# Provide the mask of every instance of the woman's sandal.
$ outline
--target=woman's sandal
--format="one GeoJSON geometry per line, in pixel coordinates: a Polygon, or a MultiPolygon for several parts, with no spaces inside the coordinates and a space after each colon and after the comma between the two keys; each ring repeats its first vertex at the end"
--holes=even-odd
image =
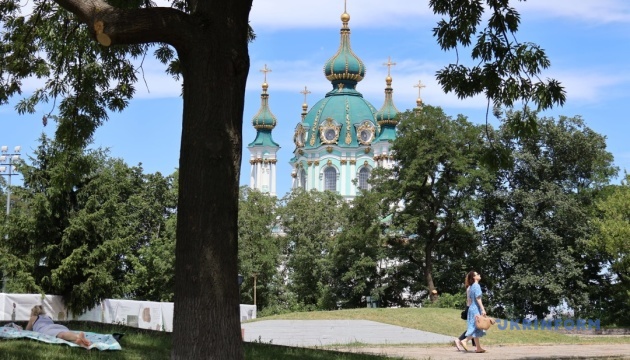
{"type": "Polygon", "coordinates": [[[475,350],[476,353],[485,353],[486,351],[486,349],[481,349],[483,350],[475,350]]]}
{"type": "Polygon", "coordinates": [[[455,347],[456,347],[458,351],[465,351],[461,345],[462,345],[460,340],[459,342],[459,339],[455,339],[453,342],[455,347]]]}
{"type": "Polygon", "coordinates": [[[461,342],[460,346],[461,344],[462,348],[463,346],[464,352],[468,352],[468,349],[465,343],[466,342],[461,342]]]}

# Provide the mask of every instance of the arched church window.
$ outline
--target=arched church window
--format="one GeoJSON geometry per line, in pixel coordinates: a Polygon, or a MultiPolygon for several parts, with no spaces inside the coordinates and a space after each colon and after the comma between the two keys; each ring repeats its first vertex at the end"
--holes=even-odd
{"type": "Polygon", "coordinates": [[[359,174],[359,188],[365,190],[369,189],[369,187],[368,180],[370,176],[370,172],[369,168],[365,167],[364,167],[360,169],[359,174]]]}
{"type": "Polygon", "coordinates": [[[336,191],[336,169],[333,167],[329,167],[325,169],[324,174],[324,190],[336,191]]]}
{"type": "Polygon", "coordinates": [[[306,190],[306,185],[307,181],[306,176],[306,172],[303,168],[300,172],[300,187],[304,190],[306,190]]]}

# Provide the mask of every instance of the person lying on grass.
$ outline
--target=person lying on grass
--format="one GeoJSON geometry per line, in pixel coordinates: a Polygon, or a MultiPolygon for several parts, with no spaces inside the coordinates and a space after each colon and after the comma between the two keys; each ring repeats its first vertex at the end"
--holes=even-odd
{"type": "Polygon", "coordinates": [[[86,348],[90,346],[91,342],[87,340],[84,333],[82,332],[77,333],[69,330],[66,326],[59,324],[55,324],[50,316],[46,315],[42,306],[40,305],[35,305],[31,311],[31,316],[25,329],[30,330],[58,338],[71,342],[86,348]]]}

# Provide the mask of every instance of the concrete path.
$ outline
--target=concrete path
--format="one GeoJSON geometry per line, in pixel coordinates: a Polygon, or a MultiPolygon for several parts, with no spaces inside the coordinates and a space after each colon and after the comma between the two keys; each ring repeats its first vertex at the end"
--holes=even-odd
{"type": "Polygon", "coordinates": [[[350,344],[354,343],[375,344],[422,344],[449,343],[453,338],[448,336],[412,329],[365,320],[269,320],[240,324],[244,331],[244,341],[258,341],[277,345],[298,346],[316,346],[350,344]]]}
{"type": "MultiPolygon", "coordinates": [[[[240,324],[244,331],[245,341],[257,341],[279,345],[313,347],[329,347],[333,350],[340,351],[377,354],[407,359],[438,360],[463,359],[486,360],[583,359],[630,359],[630,344],[565,345],[487,346],[487,353],[477,354],[472,351],[467,353],[459,352],[451,344],[453,337],[365,320],[269,320],[240,324]],[[356,346],[356,343],[371,344],[367,346],[356,346]],[[350,345],[345,347],[337,345],[350,345]]],[[[468,350],[474,350],[470,344],[468,350]]]]}

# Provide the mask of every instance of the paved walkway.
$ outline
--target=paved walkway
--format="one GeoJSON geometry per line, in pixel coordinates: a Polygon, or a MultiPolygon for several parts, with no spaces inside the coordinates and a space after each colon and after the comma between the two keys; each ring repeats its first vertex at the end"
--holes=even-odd
{"type": "Polygon", "coordinates": [[[339,345],[356,343],[373,344],[422,344],[449,343],[453,337],[366,320],[268,320],[242,324],[245,341],[258,341],[277,345],[298,346],[312,346],[339,345]]]}
{"type": "Polygon", "coordinates": [[[245,341],[258,341],[277,345],[319,347],[349,344],[348,348],[335,346],[334,350],[351,352],[370,353],[410,359],[428,359],[435,360],[458,359],[487,359],[491,360],[542,359],[630,359],[630,344],[574,345],[502,346],[487,346],[488,352],[482,354],[458,352],[450,343],[453,337],[365,320],[268,320],[242,324],[245,341]],[[352,346],[357,343],[374,344],[366,346],[352,346]],[[445,345],[425,345],[424,344],[441,344],[445,345]]]}

